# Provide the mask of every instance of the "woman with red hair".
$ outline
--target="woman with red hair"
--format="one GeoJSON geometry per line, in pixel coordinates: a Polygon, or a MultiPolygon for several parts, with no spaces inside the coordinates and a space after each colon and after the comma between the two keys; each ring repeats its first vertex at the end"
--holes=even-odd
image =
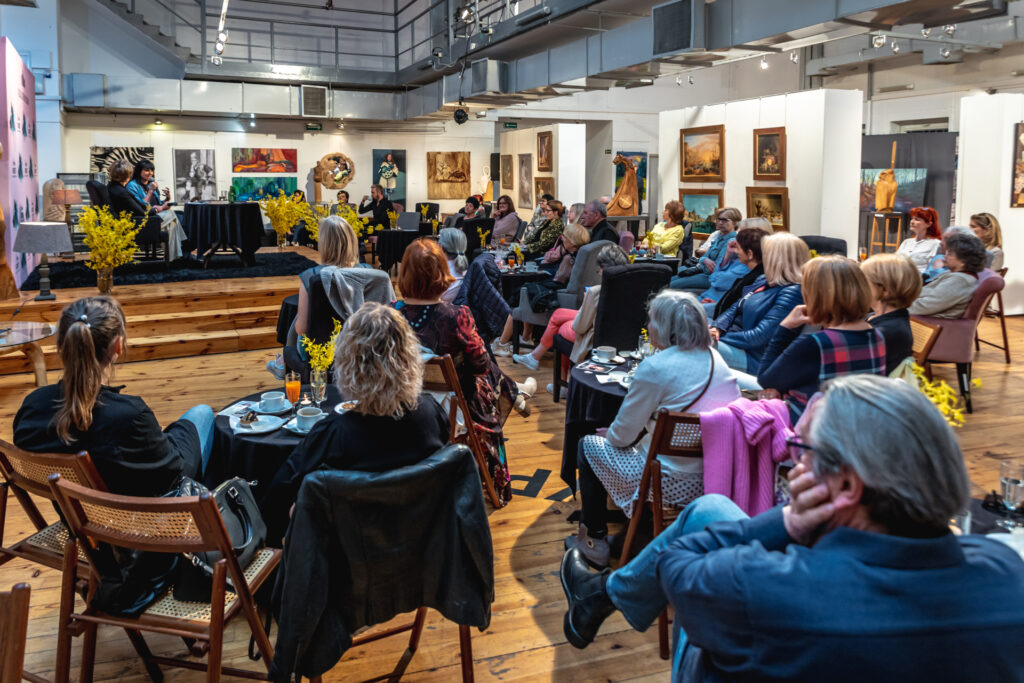
{"type": "Polygon", "coordinates": [[[912,236],[902,242],[896,253],[908,257],[922,274],[925,271],[941,245],[941,230],[937,213],[935,209],[930,207],[916,207],[910,210],[909,230],[912,236]]]}

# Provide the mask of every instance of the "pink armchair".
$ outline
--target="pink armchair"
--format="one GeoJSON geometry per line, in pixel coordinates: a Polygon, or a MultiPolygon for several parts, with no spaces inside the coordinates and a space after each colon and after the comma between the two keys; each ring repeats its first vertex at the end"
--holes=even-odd
{"type": "Polygon", "coordinates": [[[932,316],[912,316],[912,318],[940,327],[942,332],[929,353],[927,359],[928,364],[940,362],[956,364],[959,388],[965,400],[967,412],[972,413],[971,390],[971,378],[972,364],[975,353],[974,341],[978,325],[986,310],[993,296],[1004,288],[1004,279],[988,268],[978,274],[979,284],[966,311],[960,319],[943,318],[932,316]]]}

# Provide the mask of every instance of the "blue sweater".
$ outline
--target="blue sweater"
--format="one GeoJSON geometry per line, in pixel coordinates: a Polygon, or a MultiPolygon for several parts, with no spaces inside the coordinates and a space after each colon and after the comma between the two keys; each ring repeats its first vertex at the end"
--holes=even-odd
{"type": "Polygon", "coordinates": [[[763,274],[744,290],[744,296],[712,322],[712,326],[722,331],[720,341],[734,348],[741,349],[747,354],[747,373],[757,374],[766,348],[779,326],[779,322],[796,306],[803,303],[801,286],[796,284],[768,287],[763,274]]]}

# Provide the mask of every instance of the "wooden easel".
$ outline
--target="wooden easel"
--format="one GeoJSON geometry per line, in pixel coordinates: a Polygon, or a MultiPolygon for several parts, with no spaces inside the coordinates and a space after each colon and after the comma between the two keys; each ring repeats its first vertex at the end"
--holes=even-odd
{"type": "Polygon", "coordinates": [[[906,214],[899,212],[876,212],[871,215],[872,224],[868,252],[869,256],[879,253],[889,253],[898,248],[902,241],[902,236],[905,222],[906,214]],[[890,237],[895,233],[895,241],[890,241],[890,237]]]}

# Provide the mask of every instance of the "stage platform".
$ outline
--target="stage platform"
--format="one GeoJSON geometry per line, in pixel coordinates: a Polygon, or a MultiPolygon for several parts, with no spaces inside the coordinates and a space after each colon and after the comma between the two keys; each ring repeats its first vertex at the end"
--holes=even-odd
{"type": "MultiPolygon", "coordinates": [[[[299,276],[291,276],[220,279],[124,286],[118,286],[116,274],[112,294],[120,303],[127,317],[128,355],[120,362],[129,362],[275,348],[277,319],[282,299],[298,291],[299,276]]],[[[62,309],[77,298],[99,294],[95,287],[53,290],[57,297],[54,301],[35,301],[36,291],[22,292],[19,300],[0,301],[0,320],[42,321],[56,324],[62,309]]],[[[31,371],[31,365],[23,354],[10,354],[0,357],[0,376],[31,371]]],[[[61,368],[54,335],[40,344],[45,357],[47,371],[61,368]]],[[[314,250],[303,247],[286,247],[318,262],[318,255],[314,250]]]]}

